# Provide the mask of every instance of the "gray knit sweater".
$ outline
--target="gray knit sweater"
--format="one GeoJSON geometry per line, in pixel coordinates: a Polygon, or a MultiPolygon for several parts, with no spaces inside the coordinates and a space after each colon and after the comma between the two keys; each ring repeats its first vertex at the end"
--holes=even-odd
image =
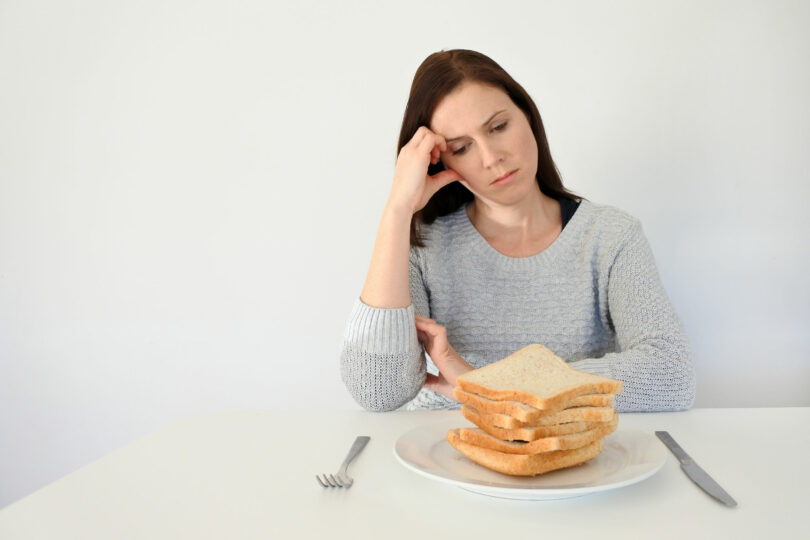
{"type": "Polygon", "coordinates": [[[424,228],[426,248],[410,248],[410,307],[390,309],[373,308],[356,299],[346,329],[340,358],[342,379],[353,397],[364,408],[374,411],[459,408],[460,404],[424,387],[425,372],[439,373],[418,340],[414,324],[414,312],[434,319],[446,328],[450,345],[476,369],[498,360],[527,345],[539,342],[579,370],[623,380],[624,390],[614,405],[619,412],[684,410],[691,407],[696,389],[690,346],[685,331],[660,282],[653,256],[639,221],[621,210],[584,200],[556,240],[543,252],[523,259],[504,256],[491,247],[470,222],[464,207],[424,228]]]}

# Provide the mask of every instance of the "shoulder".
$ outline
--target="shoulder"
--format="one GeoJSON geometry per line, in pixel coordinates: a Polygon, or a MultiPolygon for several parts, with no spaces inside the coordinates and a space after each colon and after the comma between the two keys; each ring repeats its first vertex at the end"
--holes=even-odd
{"type": "Polygon", "coordinates": [[[605,225],[615,226],[621,228],[627,228],[635,226],[639,223],[639,220],[628,212],[615,206],[598,203],[583,199],[580,205],[580,209],[584,209],[590,217],[592,221],[605,225]]]}
{"type": "Polygon", "coordinates": [[[471,236],[472,227],[466,214],[466,208],[463,206],[457,210],[449,214],[437,217],[431,224],[421,224],[421,232],[422,236],[425,241],[425,249],[429,250],[436,249],[440,249],[444,246],[450,244],[455,244],[471,236]]]}
{"type": "Polygon", "coordinates": [[[454,260],[475,247],[475,230],[470,223],[463,206],[450,214],[439,217],[431,223],[421,225],[420,232],[425,247],[411,246],[411,262],[424,268],[429,267],[439,261],[454,260]]]}
{"type": "Polygon", "coordinates": [[[583,199],[577,212],[582,213],[580,226],[584,235],[612,245],[618,244],[630,237],[641,233],[641,224],[640,220],[628,212],[615,206],[596,203],[583,199]]]}
{"type": "Polygon", "coordinates": [[[438,231],[446,233],[447,232],[462,230],[464,226],[469,220],[466,213],[466,205],[463,205],[456,210],[446,215],[437,217],[435,221],[428,225],[423,225],[424,230],[438,231]]]}

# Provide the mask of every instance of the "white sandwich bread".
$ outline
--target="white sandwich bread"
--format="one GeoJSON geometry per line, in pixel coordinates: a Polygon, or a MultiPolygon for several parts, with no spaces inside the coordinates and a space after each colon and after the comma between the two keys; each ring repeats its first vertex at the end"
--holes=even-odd
{"type": "Polygon", "coordinates": [[[448,443],[475,463],[504,474],[522,476],[531,476],[581,464],[598,456],[604,446],[604,438],[618,427],[618,416],[613,408],[615,396],[622,391],[622,381],[577,371],[543,345],[534,344],[523,348],[495,363],[469,372],[458,378],[454,396],[463,405],[461,409],[463,416],[478,427],[450,429],[447,434],[448,443]]]}

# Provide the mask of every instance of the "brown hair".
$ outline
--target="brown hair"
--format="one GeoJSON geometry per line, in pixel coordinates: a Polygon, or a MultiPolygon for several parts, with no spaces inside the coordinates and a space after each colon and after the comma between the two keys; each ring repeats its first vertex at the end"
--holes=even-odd
{"type": "MultiPolygon", "coordinates": [[[[470,50],[457,49],[433,53],[424,60],[415,73],[404,115],[396,155],[410,141],[420,126],[429,126],[434,111],[439,102],[465,81],[475,81],[502,89],[527,117],[538,147],[538,163],[536,179],[542,193],[550,197],[576,200],[580,198],[563,186],[560,174],[553,161],[540,114],[534,102],[525,90],[500,66],[486,55],[470,50]]],[[[433,223],[437,217],[452,213],[474,198],[473,194],[459,182],[452,182],[441,189],[431,198],[423,209],[415,213],[411,221],[410,234],[410,245],[423,247],[424,243],[420,233],[420,225],[433,223]]],[[[443,170],[443,163],[428,166],[428,175],[434,175],[443,170]]]]}

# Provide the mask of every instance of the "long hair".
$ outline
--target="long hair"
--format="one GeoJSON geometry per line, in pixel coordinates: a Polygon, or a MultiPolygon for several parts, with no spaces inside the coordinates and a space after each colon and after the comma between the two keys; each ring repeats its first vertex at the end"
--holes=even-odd
{"type": "MultiPolygon", "coordinates": [[[[397,155],[422,125],[428,126],[438,103],[465,81],[487,84],[503,90],[526,115],[538,147],[538,163],[536,179],[542,193],[550,197],[576,200],[580,198],[563,186],[560,174],[552,158],[541,117],[535,104],[526,91],[497,63],[483,54],[471,50],[455,49],[433,53],[424,60],[415,73],[404,115],[398,143],[397,155]]],[[[457,210],[466,203],[474,199],[474,195],[459,182],[452,182],[436,192],[423,209],[415,213],[411,220],[410,233],[411,246],[423,247],[424,243],[420,233],[420,224],[432,224],[437,217],[447,215],[457,210]]],[[[443,163],[429,165],[428,174],[433,175],[445,169],[443,163]]]]}

